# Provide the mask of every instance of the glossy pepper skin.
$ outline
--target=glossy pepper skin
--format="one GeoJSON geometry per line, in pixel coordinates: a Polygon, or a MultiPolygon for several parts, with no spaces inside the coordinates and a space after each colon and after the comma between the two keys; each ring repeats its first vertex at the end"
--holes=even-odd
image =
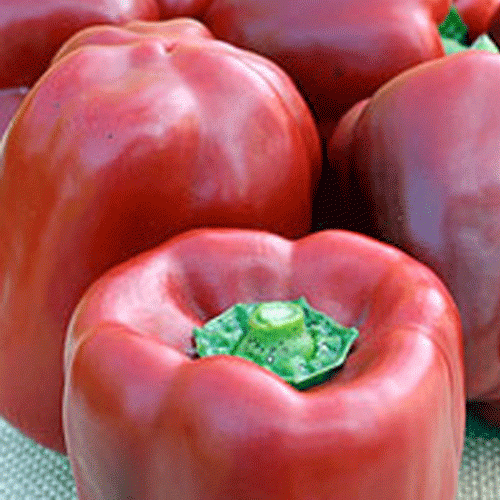
{"type": "Polygon", "coordinates": [[[231,226],[264,228],[294,238],[306,234],[310,229],[313,186],[320,173],[321,155],[318,136],[311,113],[290,79],[278,67],[261,57],[213,39],[205,27],[193,20],[184,19],[165,23],[134,23],[125,27],[94,27],[80,33],[59,51],[54,63],[26,97],[2,145],[0,188],[0,413],[30,436],[49,447],[64,451],[60,414],[62,386],[62,346],[68,318],[86,287],[109,267],[188,228],[202,226],[231,226]]]}
{"type": "MultiPolygon", "coordinates": [[[[315,2],[303,0],[213,0],[201,3],[198,15],[217,37],[267,56],[285,69],[293,78],[313,109],[323,136],[329,138],[332,127],[344,112],[358,101],[371,95],[378,87],[403,70],[427,60],[443,56],[444,52],[438,32],[438,25],[446,18],[452,0],[327,0],[315,2]]],[[[181,2],[181,6],[190,8],[200,2],[181,2]]],[[[162,1],[172,9],[178,2],[162,1]]]]}
{"type": "Polygon", "coordinates": [[[69,327],[65,355],[64,429],[80,500],[128,499],[239,500],[341,500],[358,498],[408,500],[454,500],[464,433],[464,396],[461,330],[457,309],[445,287],[429,269],[397,249],[358,234],[340,231],[323,231],[292,241],[265,232],[233,229],[196,229],[177,236],[158,247],[110,270],[90,287],[75,310],[69,327]],[[323,384],[301,393],[276,375],[248,360],[228,355],[193,358],[192,330],[234,304],[294,299],[300,296],[341,324],[359,328],[359,338],[339,373],[323,384]]]}
{"type": "Polygon", "coordinates": [[[97,24],[113,24],[122,25],[133,20],[159,20],[158,6],[155,0],[43,0],[38,1],[24,0],[0,0],[0,87],[32,86],[47,68],[51,59],[62,44],[72,35],[85,27],[97,24]]]}
{"type": "Polygon", "coordinates": [[[351,192],[351,213],[357,213],[357,219],[349,226],[353,229],[362,225],[365,230],[397,245],[433,268],[449,287],[461,313],[464,333],[467,396],[474,400],[500,400],[500,287],[500,186],[498,144],[500,133],[500,108],[496,106],[500,68],[500,56],[472,50],[427,63],[401,74],[379,90],[372,98],[359,103],[344,116],[330,142],[329,153],[332,167],[337,173],[340,185],[351,192]]]}

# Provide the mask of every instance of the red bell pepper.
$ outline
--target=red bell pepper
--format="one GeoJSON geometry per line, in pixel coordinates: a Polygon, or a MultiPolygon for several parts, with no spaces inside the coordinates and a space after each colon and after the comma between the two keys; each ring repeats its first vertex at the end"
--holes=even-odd
{"type": "Polygon", "coordinates": [[[29,89],[25,87],[14,87],[16,88],[0,89],[0,137],[3,135],[10,121],[19,107],[29,89]]]}
{"type": "MultiPolygon", "coordinates": [[[[373,97],[357,104],[342,119],[330,142],[329,153],[332,167],[336,172],[344,192],[350,191],[351,212],[358,216],[348,227],[355,229],[363,229],[400,247],[433,268],[448,286],[457,302],[463,320],[465,345],[466,388],[470,400],[500,400],[500,187],[499,164],[500,116],[498,85],[500,78],[500,56],[483,51],[470,50],[425,63],[401,74],[381,88],[373,97]]],[[[347,206],[343,214],[350,213],[347,206]]]]}
{"type": "Polygon", "coordinates": [[[468,33],[471,41],[475,39],[480,35],[488,32],[496,16],[495,14],[500,6],[500,0],[454,0],[454,3],[461,17],[464,21],[468,28],[468,33]]]}
{"type": "Polygon", "coordinates": [[[65,40],[78,31],[88,26],[107,23],[124,24],[134,19],[157,20],[159,16],[158,6],[155,0],[16,0],[0,0],[0,87],[32,86],[49,65],[52,57],[65,40]]]}
{"type": "Polygon", "coordinates": [[[500,46],[500,3],[497,2],[497,8],[490,17],[489,22],[488,33],[498,46],[500,46]]]}
{"type": "Polygon", "coordinates": [[[320,143],[312,116],[291,80],[280,68],[259,56],[215,40],[199,22],[185,19],[166,23],[133,23],[125,27],[93,27],[79,34],[59,51],[54,63],[26,97],[4,141],[0,156],[3,167],[0,182],[0,413],[43,445],[64,451],[60,414],[62,383],[62,346],[68,318],[86,287],[111,266],[192,226],[231,226],[265,228],[292,238],[302,236],[310,230],[312,193],[321,169],[320,143]]]}
{"type": "Polygon", "coordinates": [[[177,236],[160,246],[112,269],[91,286],[76,309],[69,328],[65,356],[64,425],[70,459],[80,500],[172,499],[195,500],[284,500],[329,499],[454,500],[464,436],[465,402],[460,319],[456,307],[445,287],[428,268],[396,249],[361,235],[339,231],[317,232],[294,242],[265,232],[233,229],[196,229],[177,236]],[[275,374],[247,359],[222,353],[198,358],[193,350],[193,331],[235,304],[284,301],[304,296],[311,306],[347,326],[356,326],[360,334],[343,366],[328,381],[300,392],[275,374]]]}
{"type": "MultiPolygon", "coordinates": [[[[314,110],[322,135],[328,138],[333,125],[347,109],[358,101],[371,95],[378,87],[403,70],[427,60],[443,56],[444,52],[438,32],[438,25],[446,18],[452,0],[330,0],[313,2],[304,0],[213,0],[209,2],[200,2],[198,16],[217,37],[263,54],[281,65],[295,81],[314,110]]],[[[192,7],[193,2],[182,2],[181,6],[192,7]]],[[[171,5],[172,1],[164,0],[160,3],[171,5]]]]}

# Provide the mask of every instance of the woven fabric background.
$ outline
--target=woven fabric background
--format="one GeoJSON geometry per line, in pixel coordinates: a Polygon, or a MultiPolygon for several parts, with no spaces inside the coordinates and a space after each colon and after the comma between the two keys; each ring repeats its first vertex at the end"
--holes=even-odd
{"type": "MultiPolygon", "coordinates": [[[[25,437],[0,418],[0,500],[76,500],[76,491],[70,467],[67,458],[40,446],[25,437]]],[[[465,445],[460,473],[457,500],[500,500],[500,430],[489,426],[469,409],[468,413],[465,445]]]]}

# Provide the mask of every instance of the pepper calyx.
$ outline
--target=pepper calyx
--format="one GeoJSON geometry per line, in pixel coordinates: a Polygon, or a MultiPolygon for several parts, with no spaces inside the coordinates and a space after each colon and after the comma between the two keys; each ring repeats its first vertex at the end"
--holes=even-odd
{"type": "Polygon", "coordinates": [[[461,18],[456,6],[452,5],[448,14],[444,21],[440,24],[438,28],[445,53],[447,55],[465,51],[472,49],[479,50],[484,50],[491,53],[500,53],[499,49],[495,43],[488,34],[484,33],[471,43],[468,34],[468,28],[461,18]]]}
{"type": "Polygon", "coordinates": [[[201,328],[194,328],[193,334],[197,351],[200,357],[221,354],[235,355],[250,360],[275,373],[296,388],[302,390],[321,383],[330,377],[335,369],[343,364],[352,345],[359,335],[357,329],[344,327],[323,313],[312,308],[303,297],[292,301],[278,301],[248,304],[236,304],[208,322],[201,328]]]}

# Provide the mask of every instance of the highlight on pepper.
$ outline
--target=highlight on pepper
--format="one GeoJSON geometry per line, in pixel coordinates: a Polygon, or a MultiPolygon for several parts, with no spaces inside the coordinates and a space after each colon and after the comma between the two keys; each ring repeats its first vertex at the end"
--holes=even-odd
{"type": "Polygon", "coordinates": [[[331,376],[334,370],[344,363],[351,347],[359,335],[358,329],[344,327],[323,313],[313,309],[303,297],[296,300],[267,302],[248,304],[236,304],[208,322],[201,328],[194,328],[193,333],[197,353],[200,357],[224,354],[238,356],[252,361],[278,375],[297,389],[303,390],[323,382],[331,376]]]}

